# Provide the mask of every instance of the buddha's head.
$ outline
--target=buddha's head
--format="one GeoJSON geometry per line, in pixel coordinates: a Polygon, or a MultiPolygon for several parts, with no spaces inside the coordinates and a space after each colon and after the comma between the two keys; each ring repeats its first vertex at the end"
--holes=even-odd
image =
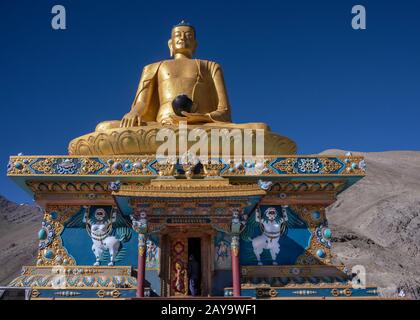
{"type": "Polygon", "coordinates": [[[196,35],[195,28],[187,23],[183,21],[177,25],[173,27],[171,34],[171,38],[168,42],[169,47],[171,56],[172,57],[179,53],[189,58],[192,58],[198,45],[196,39],[196,35]]]}

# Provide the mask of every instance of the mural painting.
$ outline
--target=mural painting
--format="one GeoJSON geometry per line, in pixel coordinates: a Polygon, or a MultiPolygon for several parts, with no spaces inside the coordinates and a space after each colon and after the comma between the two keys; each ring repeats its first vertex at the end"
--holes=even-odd
{"type": "Polygon", "coordinates": [[[261,206],[255,210],[250,217],[244,230],[241,234],[241,253],[240,251],[241,264],[246,265],[291,265],[295,263],[299,256],[303,254],[310,245],[312,234],[308,228],[308,224],[287,206],[261,206]]]}

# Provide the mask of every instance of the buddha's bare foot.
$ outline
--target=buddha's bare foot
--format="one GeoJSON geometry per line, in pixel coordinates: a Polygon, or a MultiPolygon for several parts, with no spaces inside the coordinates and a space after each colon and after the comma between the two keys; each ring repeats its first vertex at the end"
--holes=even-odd
{"type": "Polygon", "coordinates": [[[98,124],[95,129],[95,132],[102,132],[106,131],[110,129],[120,128],[121,121],[117,120],[112,120],[110,121],[105,121],[98,124]]]}

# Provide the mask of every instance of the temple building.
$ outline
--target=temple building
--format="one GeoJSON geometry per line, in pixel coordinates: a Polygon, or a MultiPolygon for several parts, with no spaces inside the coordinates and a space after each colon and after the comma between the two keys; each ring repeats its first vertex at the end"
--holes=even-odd
{"type": "Polygon", "coordinates": [[[266,299],[327,297],[332,298],[368,297],[378,296],[376,287],[356,286],[352,281],[351,269],[331,263],[331,235],[325,209],[335,201],[338,194],[365,176],[365,166],[363,158],[350,155],[340,156],[296,155],[297,147],[291,139],[272,132],[267,124],[259,123],[236,124],[232,122],[230,105],[220,64],[211,61],[193,59],[197,44],[194,27],[182,21],[172,29],[169,44],[171,59],[150,64],[144,68],[131,109],[121,120],[103,121],[90,133],[69,142],[69,154],[62,156],[11,156],[7,175],[34,197],[36,203],[45,210],[43,221],[40,221],[38,257],[32,266],[24,266],[21,275],[10,283],[10,287],[32,287],[32,299],[125,299],[130,298],[203,296],[248,297],[266,299]],[[197,139],[204,142],[197,148],[197,139]]]}

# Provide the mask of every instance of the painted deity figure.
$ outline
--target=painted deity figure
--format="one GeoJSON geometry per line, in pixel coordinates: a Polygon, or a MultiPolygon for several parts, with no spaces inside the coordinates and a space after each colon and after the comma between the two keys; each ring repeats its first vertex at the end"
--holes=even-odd
{"type": "Polygon", "coordinates": [[[130,216],[132,223],[133,228],[136,232],[141,233],[147,230],[147,212],[142,210],[138,215],[130,215],[130,216]]]}
{"type": "Polygon", "coordinates": [[[221,240],[217,248],[217,261],[218,263],[220,259],[223,263],[224,262],[228,259],[229,249],[229,248],[225,241],[221,240]]]}
{"type": "Polygon", "coordinates": [[[253,249],[258,261],[258,265],[262,265],[261,259],[261,255],[265,249],[270,251],[271,256],[273,265],[277,265],[277,256],[280,251],[280,246],[279,239],[284,233],[286,229],[288,219],[286,214],[279,218],[278,213],[276,209],[270,206],[264,213],[264,217],[261,217],[261,213],[259,209],[257,209],[255,217],[256,222],[260,223],[262,230],[263,234],[253,239],[252,238],[252,243],[253,249]]]}
{"type": "Polygon", "coordinates": [[[114,236],[111,235],[113,230],[113,224],[116,220],[116,212],[113,212],[111,218],[108,218],[106,212],[103,208],[97,208],[94,213],[94,219],[89,218],[89,213],[87,209],[82,222],[86,224],[86,229],[93,242],[92,250],[96,258],[95,266],[99,266],[102,255],[106,249],[108,250],[110,255],[110,262],[107,264],[112,267],[115,263],[115,258],[121,246],[121,241],[114,236]]]}
{"type": "Polygon", "coordinates": [[[146,245],[147,249],[146,254],[146,266],[148,267],[152,267],[156,266],[157,262],[158,254],[158,249],[155,243],[151,240],[147,240],[146,245]]]}
{"type": "Polygon", "coordinates": [[[185,276],[186,270],[184,270],[183,266],[178,262],[176,262],[175,265],[175,274],[174,285],[176,292],[178,292],[183,293],[185,289],[184,282],[185,284],[185,276]]]}

